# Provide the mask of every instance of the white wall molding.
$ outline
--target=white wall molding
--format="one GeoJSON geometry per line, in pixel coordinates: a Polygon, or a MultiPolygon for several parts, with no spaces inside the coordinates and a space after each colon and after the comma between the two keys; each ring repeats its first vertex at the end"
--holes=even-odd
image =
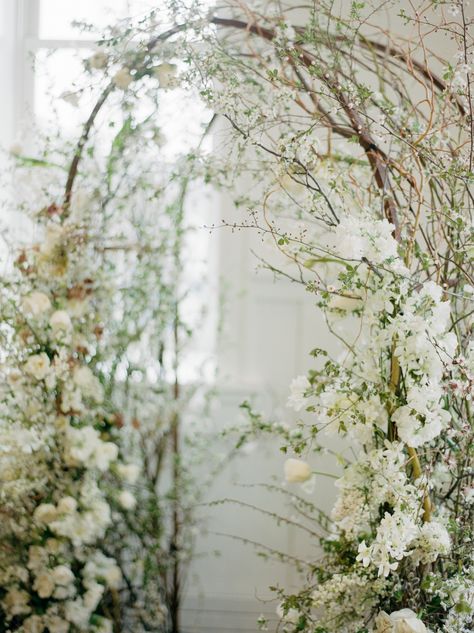
{"type": "Polygon", "coordinates": [[[214,631],[224,633],[237,633],[256,632],[258,628],[257,620],[262,614],[272,623],[276,623],[276,602],[263,601],[258,599],[240,595],[222,595],[211,595],[205,598],[189,595],[185,600],[182,615],[183,633],[205,633],[214,631]]]}

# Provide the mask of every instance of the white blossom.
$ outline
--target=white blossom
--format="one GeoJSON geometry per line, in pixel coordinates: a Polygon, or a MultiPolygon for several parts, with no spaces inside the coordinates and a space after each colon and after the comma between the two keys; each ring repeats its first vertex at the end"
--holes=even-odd
{"type": "Polygon", "coordinates": [[[122,90],[126,90],[132,82],[133,78],[128,68],[124,67],[117,71],[113,77],[113,81],[116,86],[122,90]]]}
{"type": "Polygon", "coordinates": [[[50,362],[49,358],[45,352],[41,352],[41,353],[30,356],[27,360],[24,366],[24,371],[38,380],[44,380],[48,376],[50,369],[50,362]]]}
{"type": "Polygon", "coordinates": [[[310,466],[304,461],[300,459],[288,458],[284,464],[284,472],[286,481],[290,483],[301,483],[305,482],[312,477],[312,471],[310,466]]]}
{"type": "Polygon", "coordinates": [[[51,309],[51,304],[50,300],[46,294],[38,291],[34,291],[29,294],[23,298],[22,305],[25,313],[33,316],[37,316],[46,312],[51,309]]]}

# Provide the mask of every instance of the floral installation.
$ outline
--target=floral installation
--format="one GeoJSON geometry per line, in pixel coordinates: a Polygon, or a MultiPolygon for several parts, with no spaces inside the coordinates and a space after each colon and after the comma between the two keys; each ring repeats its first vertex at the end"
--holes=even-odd
{"type": "MultiPolygon", "coordinates": [[[[291,384],[290,404],[302,417],[293,428],[267,422],[249,409],[252,430],[280,435],[288,458],[283,469],[290,487],[320,476],[311,467],[311,453],[326,453],[322,438],[327,432],[339,436],[341,449],[333,453],[342,472],[336,483],[338,493],[331,517],[290,491],[290,498],[317,537],[323,554],[319,561],[302,560],[303,586],[295,595],[277,587],[281,625],[285,631],[368,633],[468,633],[474,624],[474,572],[472,564],[472,404],[474,349],[472,342],[474,285],[472,207],[472,38],[466,1],[427,2],[407,11],[392,1],[407,37],[397,37],[385,28],[377,3],[355,2],[339,13],[332,2],[323,0],[316,6],[296,9],[275,3],[226,3],[224,7],[171,4],[164,20],[157,10],[132,27],[128,23],[111,31],[86,66],[99,80],[101,91],[73,156],[63,204],[46,205],[47,229],[43,244],[20,255],[21,288],[4,302],[6,385],[19,367],[19,381],[60,424],[34,425],[35,410],[16,414],[18,389],[5,400],[16,413],[7,417],[27,435],[31,453],[27,459],[18,447],[7,453],[21,473],[11,488],[33,496],[29,514],[9,524],[26,542],[46,536],[67,544],[68,556],[50,555],[56,578],[47,583],[27,563],[11,565],[12,551],[7,548],[3,568],[18,570],[4,580],[3,606],[11,629],[44,630],[48,606],[35,600],[51,600],[67,626],[85,627],[85,595],[94,582],[104,588],[103,566],[116,564],[91,544],[104,537],[106,510],[90,537],[91,559],[75,557],[88,546],[73,538],[62,514],[68,507],[73,516],[102,498],[97,475],[113,469],[133,486],[138,474],[131,461],[115,465],[119,452],[112,439],[116,428],[132,416],[103,415],[102,395],[114,353],[109,344],[99,374],[86,349],[84,359],[69,341],[79,318],[80,331],[93,351],[108,332],[84,328],[89,318],[71,315],[66,304],[71,284],[85,283],[73,277],[67,286],[58,282],[74,272],[74,244],[87,250],[89,229],[78,232],[68,215],[79,164],[104,103],[118,96],[123,112],[129,113],[143,97],[156,105],[156,95],[182,84],[196,89],[207,106],[230,124],[223,148],[212,158],[197,151],[179,167],[181,175],[193,172],[228,189],[236,185],[236,203],[250,211],[249,221],[229,223],[232,228],[254,228],[274,247],[275,259],[262,262],[263,267],[304,286],[316,299],[327,326],[326,334],[340,350],[314,349],[315,368],[291,384]],[[56,472],[47,461],[53,453],[68,468],[91,474],[92,490],[63,493],[74,500],[61,503],[64,478],[42,487],[56,472]],[[40,337],[25,333],[23,299],[41,316],[46,297],[53,308],[40,337]],[[432,31],[442,34],[456,49],[448,62],[430,48],[432,31]],[[32,456],[39,461],[33,483],[29,479],[32,456]],[[61,565],[69,568],[76,581],[68,584],[61,565]],[[76,405],[85,418],[75,425],[76,405]],[[57,453],[49,447],[62,439],[57,453]]],[[[118,156],[140,166],[125,139],[133,137],[142,151],[159,138],[152,109],[139,125],[130,113],[113,139],[106,167],[108,189],[98,200],[118,199],[112,187],[118,156]]],[[[116,493],[117,504],[126,512],[135,508],[136,495],[128,489],[116,493]]],[[[89,625],[106,631],[110,621],[92,611],[87,614],[89,625]]],[[[20,503],[10,503],[11,511],[25,512],[25,495],[20,503]]],[[[80,487],[88,477],[79,477],[73,484],[80,487]]]]}

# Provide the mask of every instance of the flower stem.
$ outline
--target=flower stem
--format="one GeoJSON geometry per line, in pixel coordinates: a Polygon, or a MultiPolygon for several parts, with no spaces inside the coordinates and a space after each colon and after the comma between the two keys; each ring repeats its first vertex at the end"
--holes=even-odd
{"type": "MultiPolygon", "coordinates": [[[[391,364],[390,389],[394,395],[396,393],[400,378],[400,367],[398,359],[395,354],[395,339],[392,345],[391,364]]],[[[420,460],[416,451],[413,447],[407,446],[407,451],[409,455],[410,459],[409,461],[412,467],[412,475],[414,480],[416,480],[422,476],[422,469],[420,460]]],[[[431,520],[432,504],[428,493],[426,492],[423,499],[423,521],[426,523],[431,520]]],[[[394,423],[391,419],[389,422],[388,436],[390,440],[394,438],[396,434],[396,428],[394,423]]],[[[393,411],[389,411],[390,416],[393,411]]]]}

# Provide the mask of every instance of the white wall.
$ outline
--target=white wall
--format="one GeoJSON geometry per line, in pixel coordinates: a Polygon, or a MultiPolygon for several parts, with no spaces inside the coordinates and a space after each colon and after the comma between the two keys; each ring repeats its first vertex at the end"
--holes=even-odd
{"type": "MultiPolygon", "coordinates": [[[[324,346],[328,339],[326,327],[315,305],[316,298],[299,285],[283,279],[275,281],[273,275],[266,271],[257,271],[258,262],[250,250],[262,251],[261,239],[252,228],[234,232],[229,229],[219,229],[214,235],[219,251],[219,271],[227,291],[225,326],[219,361],[221,376],[219,406],[215,416],[217,426],[235,425],[243,417],[238,405],[244,400],[253,399],[257,409],[266,413],[269,418],[291,423],[296,417],[286,406],[289,384],[294,377],[303,373],[311,366],[310,350],[317,346],[324,346]]],[[[222,555],[198,560],[191,571],[196,576],[189,584],[184,617],[185,631],[257,631],[257,617],[262,613],[275,619],[276,602],[269,586],[279,584],[287,588],[299,586],[292,565],[263,561],[251,545],[211,533],[220,532],[245,538],[297,557],[315,556],[315,543],[310,543],[303,533],[284,525],[277,527],[273,519],[237,505],[227,504],[210,509],[209,533],[198,540],[198,552],[211,552],[218,547],[222,555]]],[[[261,488],[245,488],[241,484],[268,483],[284,484],[282,468],[285,458],[279,449],[280,443],[265,438],[233,460],[209,493],[209,500],[231,497],[284,516],[292,516],[284,497],[261,488]]],[[[230,222],[245,219],[245,212],[235,210],[228,199],[222,196],[218,217],[230,222]]],[[[317,493],[322,506],[329,507],[333,493],[326,480],[317,493]]]]}

